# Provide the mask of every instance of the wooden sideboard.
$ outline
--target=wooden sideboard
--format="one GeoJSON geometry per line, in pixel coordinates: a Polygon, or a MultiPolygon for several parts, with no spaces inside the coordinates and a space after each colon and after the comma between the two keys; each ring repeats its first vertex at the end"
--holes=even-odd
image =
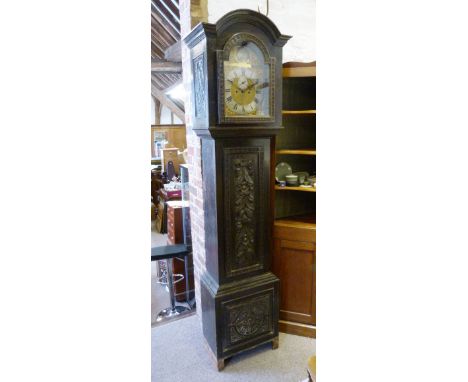
{"type": "Polygon", "coordinates": [[[281,295],[280,300],[280,319],[279,326],[281,331],[289,333],[311,337],[315,337],[316,329],[316,311],[315,305],[316,283],[316,232],[313,218],[308,215],[302,218],[296,217],[292,220],[288,219],[276,219],[274,227],[274,244],[273,271],[280,280],[281,295]]]}

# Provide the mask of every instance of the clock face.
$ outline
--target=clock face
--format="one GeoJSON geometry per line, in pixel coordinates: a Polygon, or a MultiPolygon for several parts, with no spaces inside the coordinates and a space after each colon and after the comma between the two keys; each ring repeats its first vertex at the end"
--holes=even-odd
{"type": "Polygon", "coordinates": [[[231,46],[228,60],[224,60],[224,112],[227,117],[253,118],[260,117],[270,117],[271,113],[270,108],[270,67],[269,63],[265,63],[264,56],[261,50],[253,41],[237,38],[231,46]]]}

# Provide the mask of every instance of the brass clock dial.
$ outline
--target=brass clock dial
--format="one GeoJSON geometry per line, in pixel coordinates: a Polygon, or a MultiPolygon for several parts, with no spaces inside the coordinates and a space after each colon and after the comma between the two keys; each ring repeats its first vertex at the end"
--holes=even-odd
{"type": "Polygon", "coordinates": [[[257,91],[256,87],[258,83],[256,73],[249,69],[240,68],[236,68],[227,73],[225,88],[225,99],[226,105],[229,111],[234,114],[244,115],[247,114],[255,115],[257,111],[257,106],[259,99],[257,96],[257,91]]]}
{"type": "Polygon", "coordinates": [[[246,119],[268,118],[272,115],[270,99],[270,78],[271,74],[270,65],[270,61],[265,59],[265,53],[254,40],[247,35],[239,34],[231,39],[227,44],[228,50],[227,59],[224,59],[223,66],[224,71],[223,76],[224,80],[223,95],[224,111],[225,117],[234,117],[246,119]]]}

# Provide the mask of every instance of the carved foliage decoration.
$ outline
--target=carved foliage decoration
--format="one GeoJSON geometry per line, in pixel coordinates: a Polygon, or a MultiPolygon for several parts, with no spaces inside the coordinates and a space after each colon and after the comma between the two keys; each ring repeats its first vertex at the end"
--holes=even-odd
{"type": "Polygon", "coordinates": [[[194,87],[194,94],[195,112],[195,116],[198,118],[206,116],[206,104],[205,83],[204,54],[202,53],[193,59],[193,65],[194,87]]]}
{"type": "Polygon", "coordinates": [[[264,197],[262,183],[263,147],[240,148],[225,148],[224,178],[226,226],[226,248],[225,267],[227,276],[233,276],[257,270],[262,268],[263,254],[262,246],[264,205],[260,198],[264,197]]]}
{"type": "Polygon", "coordinates": [[[240,341],[247,340],[266,333],[270,333],[272,329],[271,320],[271,293],[249,299],[241,303],[227,307],[228,333],[228,344],[232,345],[240,341]]]}
{"type": "Polygon", "coordinates": [[[233,163],[234,171],[235,196],[234,203],[234,228],[235,262],[236,266],[242,268],[251,264],[255,253],[254,240],[254,219],[255,195],[254,182],[253,178],[254,174],[254,161],[250,159],[235,158],[233,163]]]}

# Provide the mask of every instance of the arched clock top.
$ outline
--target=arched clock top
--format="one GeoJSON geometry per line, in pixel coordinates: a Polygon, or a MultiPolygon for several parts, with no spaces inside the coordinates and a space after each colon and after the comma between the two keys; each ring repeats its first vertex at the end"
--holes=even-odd
{"type": "Polygon", "coordinates": [[[253,25],[253,26],[262,30],[266,34],[269,39],[271,44],[277,46],[282,47],[290,38],[290,36],[282,35],[276,25],[266,16],[258,12],[248,9],[238,9],[240,10],[235,10],[228,13],[216,22],[216,31],[218,35],[223,34],[224,32],[240,22],[253,25]]]}
{"type": "Polygon", "coordinates": [[[192,82],[192,111],[193,130],[203,135],[209,129],[210,134],[220,127],[224,127],[236,125],[240,128],[253,129],[280,129],[282,121],[281,109],[282,95],[282,47],[290,37],[282,35],[274,23],[263,14],[247,9],[241,9],[230,12],[218,20],[215,24],[205,23],[199,24],[183,39],[190,51],[192,82]]]}
{"type": "Polygon", "coordinates": [[[235,34],[230,37],[224,46],[222,53],[222,58],[225,60],[232,58],[233,51],[239,48],[239,44],[247,45],[249,42],[254,44],[263,55],[263,62],[265,63],[269,62],[271,57],[267,47],[265,45],[260,39],[249,33],[245,33],[241,32],[235,34]]]}

